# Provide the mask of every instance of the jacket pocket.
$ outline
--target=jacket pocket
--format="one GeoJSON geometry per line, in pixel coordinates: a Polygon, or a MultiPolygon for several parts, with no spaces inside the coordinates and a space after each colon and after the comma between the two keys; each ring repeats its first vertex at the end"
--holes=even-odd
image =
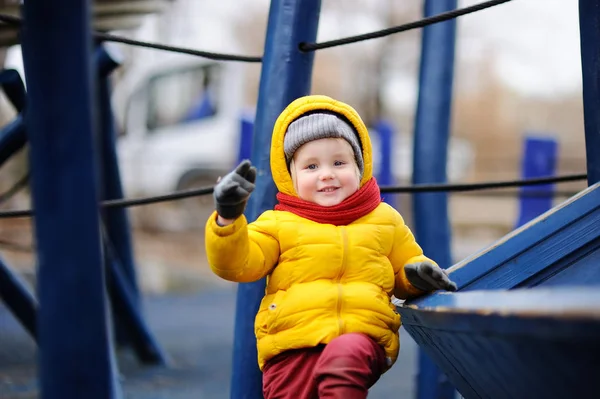
{"type": "Polygon", "coordinates": [[[284,303],[286,292],[280,289],[273,298],[267,305],[265,320],[266,334],[272,334],[278,332],[279,328],[279,324],[278,322],[284,303]]]}

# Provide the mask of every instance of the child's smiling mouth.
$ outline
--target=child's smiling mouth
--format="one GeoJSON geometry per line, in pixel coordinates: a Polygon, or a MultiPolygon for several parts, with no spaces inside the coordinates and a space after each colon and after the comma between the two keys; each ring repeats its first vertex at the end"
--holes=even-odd
{"type": "Polygon", "coordinates": [[[339,187],[332,186],[328,186],[323,188],[319,190],[318,191],[318,192],[329,193],[329,192],[333,192],[339,189],[339,187]]]}

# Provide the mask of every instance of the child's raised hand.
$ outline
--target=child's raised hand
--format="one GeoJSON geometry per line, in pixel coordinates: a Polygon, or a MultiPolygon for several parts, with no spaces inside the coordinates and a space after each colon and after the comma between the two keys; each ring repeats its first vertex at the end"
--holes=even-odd
{"type": "Polygon", "coordinates": [[[243,160],[236,168],[235,170],[229,173],[219,180],[214,189],[214,198],[218,215],[226,219],[236,219],[243,214],[250,194],[255,189],[256,172],[256,168],[252,166],[249,160],[243,160]]]}
{"type": "Polygon", "coordinates": [[[413,286],[423,291],[432,291],[440,289],[450,291],[456,291],[457,287],[455,283],[450,280],[446,271],[431,261],[423,261],[404,266],[406,277],[413,286]]]}

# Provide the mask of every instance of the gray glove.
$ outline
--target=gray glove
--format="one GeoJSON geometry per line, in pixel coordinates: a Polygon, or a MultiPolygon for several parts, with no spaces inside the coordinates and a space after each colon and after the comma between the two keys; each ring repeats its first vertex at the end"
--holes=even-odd
{"type": "Polygon", "coordinates": [[[408,264],[404,266],[407,279],[414,287],[427,292],[441,289],[449,291],[457,291],[457,285],[449,279],[447,271],[429,261],[417,262],[419,263],[408,264]]]}
{"type": "Polygon", "coordinates": [[[216,184],[213,194],[218,215],[226,219],[236,219],[243,214],[250,194],[255,188],[254,183],[256,179],[256,168],[252,166],[249,160],[243,160],[234,170],[226,175],[216,184]]]}

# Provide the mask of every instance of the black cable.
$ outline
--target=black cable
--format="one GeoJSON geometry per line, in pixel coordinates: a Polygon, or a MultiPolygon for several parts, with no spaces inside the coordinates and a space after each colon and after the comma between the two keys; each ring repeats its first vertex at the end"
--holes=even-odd
{"type": "Polygon", "coordinates": [[[569,198],[578,194],[578,191],[540,191],[518,190],[512,190],[508,191],[500,191],[488,192],[486,191],[482,192],[476,191],[458,192],[454,194],[464,197],[495,198],[535,198],[539,199],[556,198],[569,198]]]}
{"type": "Polygon", "coordinates": [[[456,18],[460,16],[479,11],[508,2],[513,0],[492,0],[471,6],[454,10],[436,15],[398,26],[385,29],[373,32],[344,38],[318,43],[299,43],[299,50],[307,52],[364,41],[382,37],[397,33],[419,28],[456,18]]]}
{"type": "Polygon", "coordinates": [[[220,61],[235,61],[259,63],[262,62],[262,57],[258,56],[248,56],[210,52],[161,44],[157,43],[153,43],[135,40],[110,34],[99,32],[94,32],[93,34],[95,38],[103,41],[116,42],[140,47],[149,48],[192,55],[220,61]]]}
{"type": "MultiPolygon", "coordinates": [[[[101,206],[108,208],[117,207],[127,207],[143,205],[176,200],[212,194],[214,189],[214,185],[209,187],[204,187],[196,189],[183,190],[164,195],[134,199],[119,199],[104,201],[101,206]]],[[[0,218],[2,215],[0,212],[0,218]]]]}
{"type": "MultiPolygon", "coordinates": [[[[462,196],[470,196],[484,198],[514,197],[529,198],[554,198],[565,197],[569,198],[578,194],[578,192],[572,191],[556,191],[552,192],[536,191],[516,191],[487,192],[464,192],[459,194],[462,196]]],[[[32,246],[28,246],[23,244],[17,243],[2,239],[0,239],[0,247],[17,252],[31,253],[36,249],[32,246]]],[[[110,204],[113,205],[118,204],[115,200],[110,204]]],[[[199,190],[189,190],[192,191],[201,191],[199,190]]],[[[204,191],[208,189],[200,189],[204,191]]],[[[106,201],[104,204],[107,205],[106,201]]]]}
{"type": "Polygon", "coordinates": [[[440,183],[438,184],[423,184],[402,186],[390,187],[381,187],[381,193],[411,193],[434,192],[455,192],[470,191],[486,189],[494,189],[510,187],[537,185],[555,183],[578,181],[587,179],[587,174],[570,174],[572,175],[555,176],[518,180],[477,183],[453,184],[440,183]]]}
{"type": "MultiPolygon", "coordinates": [[[[459,192],[488,189],[536,185],[584,180],[587,178],[587,174],[571,174],[573,175],[554,176],[530,179],[493,182],[462,184],[425,184],[402,186],[387,186],[381,187],[381,193],[411,193],[434,192],[459,192]]],[[[136,206],[181,199],[212,194],[214,186],[178,191],[172,193],[159,196],[147,197],[135,199],[120,199],[104,201],[100,205],[105,208],[136,206]]],[[[33,216],[33,209],[25,209],[23,210],[16,210],[0,211],[0,218],[12,218],[33,216]]]]}
{"type": "MultiPolygon", "coordinates": [[[[248,56],[210,52],[155,43],[140,41],[127,38],[97,31],[93,31],[92,34],[95,39],[102,41],[118,42],[121,43],[140,47],[149,48],[173,52],[185,54],[202,57],[215,60],[228,61],[255,62],[262,62],[262,57],[258,56],[248,56]]],[[[0,22],[18,26],[22,25],[22,20],[21,18],[5,14],[0,14],[0,22]]]]}

